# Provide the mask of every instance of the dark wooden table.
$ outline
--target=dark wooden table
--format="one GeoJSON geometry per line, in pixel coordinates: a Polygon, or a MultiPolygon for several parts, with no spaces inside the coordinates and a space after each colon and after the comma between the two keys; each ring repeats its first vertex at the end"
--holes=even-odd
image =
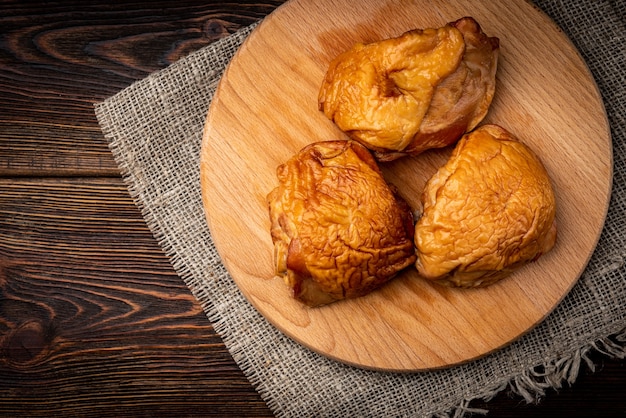
{"type": "MultiPolygon", "coordinates": [[[[0,416],[19,416],[272,416],[268,408],[234,362],[199,305],[173,269],[130,198],[94,116],[93,105],[181,57],[264,17],[283,2],[238,0],[228,3],[209,1],[78,1],[58,2],[0,1],[0,416]]],[[[490,408],[490,416],[626,416],[626,362],[591,356],[599,365],[595,374],[583,369],[574,387],[553,391],[536,407],[504,393],[488,403],[476,402],[473,406],[490,408]]]]}

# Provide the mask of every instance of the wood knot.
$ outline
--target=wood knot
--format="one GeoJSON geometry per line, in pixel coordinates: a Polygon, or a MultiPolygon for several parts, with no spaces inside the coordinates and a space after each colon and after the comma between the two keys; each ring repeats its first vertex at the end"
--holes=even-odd
{"type": "Polygon", "coordinates": [[[214,19],[206,21],[204,25],[203,32],[206,37],[211,40],[216,40],[226,36],[229,34],[228,30],[224,22],[214,19]]]}
{"type": "Polygon", "coordinates": [[[5,361],[10,365],[19,367],[38,363],[49,351],[50,333],[42,323],[38,321],[29,321],[12,330],[2,341],[2,353],[5,361]]]}

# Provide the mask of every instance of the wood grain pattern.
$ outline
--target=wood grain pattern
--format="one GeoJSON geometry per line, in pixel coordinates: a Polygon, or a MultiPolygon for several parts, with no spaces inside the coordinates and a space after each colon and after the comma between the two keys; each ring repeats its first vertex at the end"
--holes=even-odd
{"type": "Polygon", "coordinates": [[[269,411],[232,359],[195,299],[172,269],[131,200],[121,179],[81,180],[3,180],[0,185],[0,315],[0,416],[16,416],[27,405],[29,416],[128,416],[148,416],[165,406],[170,416],[233,416],[239,413],[268,416],[269,411]]]}
{"type": "Polygon", "coordinates": [[[243,1],[237,4],[235,14],[226,4],[201,4],[192,1],[170,2],[149,2],[136,4],[70,1],[49,4],[45,7],[35,2],[26,3],[17,1],[1,3],[0,26],[2,32],[0,54],[0,90],[2,94],[0,129],[4,134],[0,155],[0,174],[25,175],[36,172],[40,175],[116,175],[118,171],[99,129],[93,110],[93,104],[110,96],[137,80],[176,61],[181,57],[258,20],[279,5],[282,1],[255,2],[243,1]]]}
{"type": "Polygon", "coordinates": [[[189,2],[141,2],[69,1],[60,3],[5,1],[0,6],[0,217],[0,416],[111,416],[273,416],[233,360],[206,317],[157,244],[127,192],[95,118],[92,105],[187,54],[260,19],[282,2],[239,2],[232,5],[189,2]]]}
{"type": "MultiPolygon", "coordinates": [[[[591,256],[604,223],[611,188],[612,162],[610,133],[602,102],[592,77],[570,42],[544,15],[525,2],[438,1],[382,4],[371,0],[311,3],[295,0],[277,10],[247,40],[229,66],[214,98],[205,129],[202,160],[204,202],[214,241],[230,273],[251,303],[281,331],[313,350],[340,361],[366,368],[399,371],[413,371],[445,367],[475,359],[510,343],[541,321],[572,287],[591,256]],[[395,36],[413,28],[437,27],[466,15],[471,12],[488,35],[500,37],[501,45],[496,97],[485,122],[501,124],[538,153],[552,178],[556,190],[559,239],[555,248],[541,259],[495,285],[482,289],[469,290],[444,288],[419,278],[415,270],[408,270],[380,290],[362,298],[310,310],[291,298],[281,279],[274,277],[269,223],[265,195],[276,186],[275,168],[308,143],[346,137],[317,110],[317,94],[329,61],[357,41],[365,42],[395,36]]],[[[450,148],[383,165],[383,171],[412,207],[417,209],[425,181],[448,159],[450,148]]]]}
{"type": "MultiPolygon", "coordinates": [[[[124,187],[95,120],[91,104],[117,92],[152,69],[166,66],[163,56],[192,38],[198,40],[188,51],[266,15],[281,2],[237,0],[230,3],[178,1],[57,1],[0,1],[0,209],[0,417],[71,417],[272,417],[271,413],[245,378],[148,231],[124,187]],[[42,44],[39,36],[54,31],[56,41],[42,44]],[[208,22],[191,33],[192,22],[208,22]],[[90,46],[109,45],[96,53],[90,46]]],[[[528,405],[504,392],[487,403],[477,402],[474,406],[489,408],[489,417],[573,417],[624,416],[626,404],[622,389],[626,381],[625,362],[594,356],[599,365],[596,374],[584,369],[574,386],[550,393],[539,405],[528,405]]]]}

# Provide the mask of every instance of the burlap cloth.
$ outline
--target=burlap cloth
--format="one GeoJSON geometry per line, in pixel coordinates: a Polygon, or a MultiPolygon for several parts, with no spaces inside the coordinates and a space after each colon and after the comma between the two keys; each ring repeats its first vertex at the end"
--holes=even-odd
{"type": "Polygon", "coordinates": [[[171,259],[172,264],[201,304],[238,364],[277,416],[398,416],[460,415],[472,410],[470,399],[487,399],[507,387],[530,402],[542,396],[546,389],[573,382],[591,350],[600,350],[608,355],[624,357],[626,353],[626,274],[625,261],[626,180],[626,36],[624,0],[594,1],[558,0],[537,0],[536,4],[556,22],[573,41],[588,64],[601,90],[610,122],[614,149],[614,183],[608,218],[597,249],[578,284],[547,319],[520,340],[482,359],[463,365],[438,371],[404,374],[369,371],[347,366],[318,355],[294,342],[271,326],[243,297],[220,261],[205,221],[199,186],[199,160],[202,130],[214,90],[229,59],[253,28],[249,27],[204,48],[132,85],[95,107],[97,117],[131,194],[157,239],[171,259]]]}

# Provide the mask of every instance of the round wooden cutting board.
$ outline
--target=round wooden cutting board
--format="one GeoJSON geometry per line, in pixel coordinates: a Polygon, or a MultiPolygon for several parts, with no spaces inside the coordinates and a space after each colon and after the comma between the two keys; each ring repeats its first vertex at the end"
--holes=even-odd
{"type": "MultiPolygon", "coordinates": [[[[323,355],[358,367],[395,371],[416,371],[450,366],[481,357],[513,341],[539,323],[569,291],[583,271],[597,243],[607,211],[612,179],[612,157],[610,132],[599,92],[583,60],[564,34],[544,14],[525,1],[373,0],[293,0],[276,9],[247,39],[226,70],[212,103],[205,127],[201,159],[201,184],[205,211],[215,245],[225,265],[244,295],[273,325],[298,342],[323,355]],[[411,268],[371,295],[318,308],[307,308],[292,298],[284,282],[274,275],[273,255],[266,195],[277,186],[276,168],[310,142],[346,138],[317,108],[318,91],[330,60],[357,42],[369,42],[395,36],[414,28],[438,27],[464,16],[474,16],[487,34],[501,39],[496,95],[485,122],[501,124],[538,153],[553,180],[557,198],[558,242],[551,252],[495,285],[481,289],[451,289],[424,281],[411,268]]],[[[417,207],[424,183],[450,155],[450,148],[382,165],[386,177],[413,207],[417,207]]]]}

